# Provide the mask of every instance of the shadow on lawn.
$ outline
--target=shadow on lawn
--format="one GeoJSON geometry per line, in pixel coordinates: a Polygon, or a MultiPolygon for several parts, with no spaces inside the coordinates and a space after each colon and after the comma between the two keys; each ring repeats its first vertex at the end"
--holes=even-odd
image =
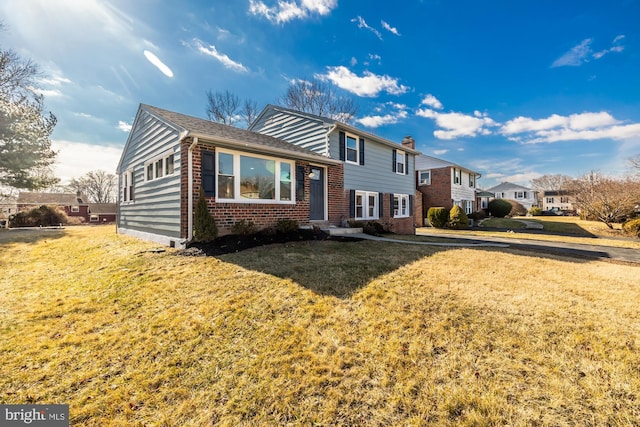
{"type": "Polygon", "coordinates": [[[0,244],[23,243],[31,243],[43,240],[51,240],[60,238],[66,236],[66,230],[63,228],[45,228],[34,227],[30,228],[26,228],[4,229],[0,230],[0,244]]]}
{"type": "MultiPolygon", "coordinates": [[[[292,281],[318,294],[344,298],[348,298],[373,280],[385,280],[384,276],[416,261],[440,252],[461,249],[456,247],[383,242],[366,240],[357,241],[331,238],[324,240],[309,240],[275,244],[217,256],[220,260],[238,265],[246,269],[257,271],[292,281]]],[[[596,257],[608,257],[606,253],[575,250],[571,253],[556,252],[556,248],[532,247],[513,245],[513,249],[533,251],[524,255],[530,262],[535,262],[534,258],[552,258],[565,255],[570,257],[570,261],[580,263],[589,261],[596,257]]],[[[483,247],[474,247],[474,249],[486,251],[489,258],[493,252],[502,251],[506,249],[483,247]]],[[[429,275],[428,270],[420,274],[429,275]]]]}

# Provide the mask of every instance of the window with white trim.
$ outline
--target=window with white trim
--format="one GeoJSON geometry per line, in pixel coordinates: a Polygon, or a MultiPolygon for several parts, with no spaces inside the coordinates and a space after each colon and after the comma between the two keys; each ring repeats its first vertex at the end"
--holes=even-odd
{"type": "Polygon", "coordinates": [[[121,189],[121,200],[123,203],[134,202],[134,196],[133,169],[130,169],[122,174],[121,177],[122,188],[121,189]]]}
{"type": "Polygon", "coordinates": [[[475,175],[471,173],[469,173],[469,187],[474,188],[475,186],[475,175]]]}
{"type": "Polygon", "coordinates": [[[90,222],[98,222],[99,220],[99,216],[97,215],[92,214],[91,216],[90,214],[90,222]]]}
{"type": "Polygon", "coordinates": [[[359,162],[359,149],[358,138],[354,135],[345,133],[345,161],[358,164],[359,162]]]}
{"type": "Polygon", "coordinates": [[[526,192],[520,191],[516,191],[515,194],[515,198],[518,199],[522,199],[526,198],[526,192]]]}
{"type": "Polygon", "coordinates": [[[406,154],[403,152],[398,150],[397,152],[396,150],[396,166],[395,170],[397,174],[405,175],[405,158],[406,154]]]}
{"type": "Polygon", "coordinates": [[[474,202],[470,200],[465,200],[463,201],[465,214],[469,215],[473,213],[473,210],[474,202]]]}
{"type": "Polygon", "coordinates": [[[355,191],[355,219],[378,219],[379,215],[378,205],[379,201],[379,193],[375,192],[355,191]]]}
{"type": "Polygon", "coordinates": [[[78,213],[80,211],[79,206],[71,206],[71,212],[74,213],[78,213]]]}
{"type": "Polygon", "coordinates": [[[554,198],[552,197],[547,197],[546,202],[549,203],[554,203],[554,198]]]}
{"type": "Polygon", "coordinates": [[[217,201],[268,203],[292,203],[294,196],[294,180],[291,172],[295,170],[295,162],[257,155],[251,155],[218,149],[216,151],[218,168],[217,173],[217,201]]]}
{"type": "Polygon", "coordinates": [[[405,194],[394,194],[394,217],[398,218],[399,217],[409,217],[409,195],[405,194]]]}
{"type": "Polygon", "coordinates": [[[145,163],[145,180],[149,181],[161,178],[164,176],[168,176],[173,174],[175,169],[174,160],[174,153],[166,153],[160,157],[157,157],[145,163]]]}
{"type": "Polygon", "coordinates": [[[453,183],[456,184],[461,184],[461,170],[456,168],[453,168],[453,183]]]}
{"type": "Polygon", "coordinates": [[[427,171],[420,171],[419,174],[419,185],[431,185],[431,177],[430,170],[425,170],[427,171]]]}

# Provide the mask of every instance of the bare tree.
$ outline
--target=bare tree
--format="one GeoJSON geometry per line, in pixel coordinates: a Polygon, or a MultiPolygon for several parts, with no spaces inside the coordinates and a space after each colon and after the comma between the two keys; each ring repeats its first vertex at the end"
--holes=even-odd
{"type": "Polygon", "coordinates": [[[79,178],[73,178],[67,187],[69,191],[80,192],[87,195],[92,203],[111,203],[115,202],[116,198],[117,177],[113,174],[108,173],[102,169],[95,171],[91,171],[79,178]]]}
{"type": "Polygon", "coordinates": [[[258,110],[257,103],[250,99],[245,99],[242,103],[238,96],[226,90],[223,92],[216,92],[206,91],[207,101],[206,113],[209,120],[228,125],[233,126],[243,123],[246,128],[254,121],[258,114],[258,110]]]}
{"type": "Polygon", "coordinates": [[[532,188],[539,192],[550,191],[559,191],[566,190],[570,183],[572,182],[573,178],[565,175],[559,174],[546,174],[538,178],[532,179],[531,182],[532,188]]]}
{"type": "Polygon", "coordinates": [[[354,118],[358,111],[358,107],[353,98],[340,96],[335,92],[331,86],[321,81],[296,80],[291,82],[285,94],[277,99],[277,102],[288,108],[321,116],[330,118],[345,123],[350,123],[354,118]]]}
{"type": "Polygon", "coordinates": [[[640,200],[640,181],[629,176],[622,178],[613,178],[605,176],[597,172],[592,172],[572,181],[569,190],[573,192],[575,199],[575,206],[587,217],[592,217],[606,224],[609,228],[613,229],[613,223],[623,220],[634,212],[635,207],[640,200]]]}
{"type": "Polygon", "coordinates": [[[256,101],[250,100],[248,99],[244,101],[242,113],[243,119],[246,123],[248,128],[257,117],[259,113],[258,109],[258,105],[256,101]]]}
{"type": "Polygon", "coordinates": [[[631,167],[633,169],[638,173],[640,173],[640,154],[637,155],[632,157],[628,160],[631,167]]]}

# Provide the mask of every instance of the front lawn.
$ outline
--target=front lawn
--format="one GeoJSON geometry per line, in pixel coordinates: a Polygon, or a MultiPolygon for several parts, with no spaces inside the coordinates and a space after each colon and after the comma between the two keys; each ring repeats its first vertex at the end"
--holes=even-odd
{"type": "Polygon", "coordinates": [[[632,425],[640,420],[640,330],[637,323],[640,313],[640,267],[529,254],[513,250],[446,248],[367,241],[355,242],[311,241],[272,245],[217,257],[184,257],[171,250],[154,252],[155,245],[114,234],[114,227],[76,227],[48,232],[6,232],[0,238],[0,402],[5,403],[69,403],[72,425],[157,425],[180,426],[225,425],[632,425]]]}

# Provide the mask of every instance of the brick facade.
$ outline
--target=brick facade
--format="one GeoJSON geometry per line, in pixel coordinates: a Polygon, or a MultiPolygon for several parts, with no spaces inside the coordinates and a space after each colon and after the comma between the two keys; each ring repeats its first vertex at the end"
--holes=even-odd
{"type": "MultiPolygon", "coordinates": [[[[382,199],[377,201],[382,204],[382,217],[371,221],[379,222],[385,229],[397,234],[415,234],[415,226],[416,224],[414,216],[398,218],[393,218],[391,212],[392,205],[391,193],[382,193],[382,199]]],[[[345,218],[355,221],[361,221],[365,222],[370,220],[363,220],[352,218],[348,218],[349,212],[349,196],[350,190],[344,190],[344,198],[346,202],[344,206],[346,209],[346,214],[345,218]]],[[[414,212],[417,207],[416,203],[417,197],[414,197],[414,212]]]]}
{"type": "Polygon", "coordinates": [[[423,206],[422,208],[423,218],[426,217],[426,211],[431,207],[444,207],[450,210],[453,206],[452,193],[452,188],[451,167],[447,167],[443,168],[431,169],[431,185],[421,185],[417,186],[418,191],[422,194],[422,200],[423,206]]]}
{"type": "MultiPolygon", "coordinates": [[[[216,221],[220,235],[229,234],[234,224],[241,220],[251,220],[259,230],[274,226],[279,219],[289,219],[297,221],[301,225],[309,225],[310,221],[309,184],[310,163],[306,161],[296,160],[295,166],[305,166],[304,198],[294,204],[266,203],[235,203],[227,202],[217,203],[215,197],[207,197],[207,203],[211,214],[216,221]]],[[[342,191],[343,175],[343,165],[326,165],[327,176],[328,208],[327,217],[330,225],[340,225],[341,219],[345,217],[344,196],[342,191]]],[[[188,215],[189,179],[188,175],[189,147],[192,143],[192,139],[187,139],[182,143],[181,152],[181,238],[188,238],[188,215]]],[[[192,190],[194,211],[201,187],[201,150],[215,152],[215,146],[206,143],[198,142],[191,152],[192,164],[192,190]]],[[[348,204],[346,211],[348,216],[348,204]]]]}

